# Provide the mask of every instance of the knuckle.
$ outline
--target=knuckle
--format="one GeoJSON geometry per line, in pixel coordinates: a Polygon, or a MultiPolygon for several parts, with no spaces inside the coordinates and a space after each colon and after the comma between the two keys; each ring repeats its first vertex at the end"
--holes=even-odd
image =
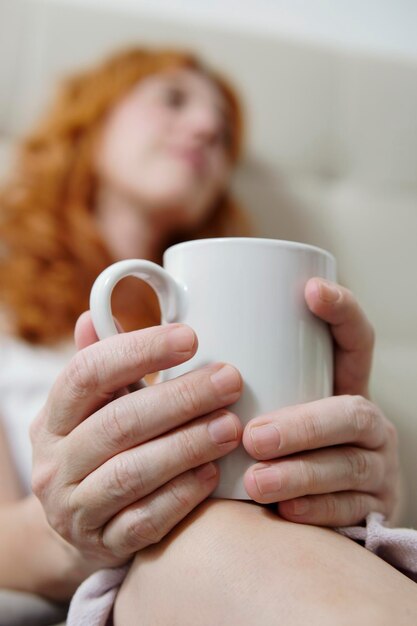
{"type": "Polygon", "coordinates": [[[319,467],[314,464],[303,460],[299,462],[299,467],[302,485],[306,488],[307,492],[314,493],[315,489],[321,484],[319,467]]]}
{"type": "Polygon", "coordinates": [[[369,511],[369,506],[368,497],[364,494],[355,494],[355,497],[352,498],[351,507],[351,514],[353,518],[353,523],[357,523],[363,520],[369,511]]]}
{"type": "Polygon", "coordinates": [[[180,452],[181,456],[185,459],[186,467],[194,467],[201,464],[203,456],[203,452],[202,445],[196,440],[195,432],[191,432],[189,428],[184,428],[176,432],[179,440],[180,452]]]}
{"type": "Polygon", "coordinates": [[[138,361],[146,370],[151,367],[151,363],[155,360],[155,356],[164,352],[165,340],[166,331],[160,325],[159,327],[148,329],[145,332],[139,331],[132,336],[134,341],[126,345],[126,349],[130,356],[134,355],[134,361],[138,361]]]}
{"type": "Polygon", "coordinates": [[[370,455],[358,448],[351,448],[347,447],[345,450],[345,457],[348,464],[350,479],[351,477],[352,486],[357,488],[361,487],[368,482],[371,476],[372,468],[369,456],[370,455]]]}
{"type": "Polygon", "coordinates": [[[299,440],[305,442],[305,449],[309,449],[317,447],[317,443],[321,441],[323,434],[323,430],[319,420],[318,416],[311,416],[305,415],[300,421],[298,425],[299,434],[299,440]]]}
{"type": "Polygon", "coordinates": [[[337,520],[340,513],[340,507],[337,500],[336,496],[332,494],[328,494],[325,498],[325,507],[326,517],[330,520],[337,520]]]}
{"type": "Polygon", "coordinates": [[[144,472],[137,459],[127,458],[125,454],[117,456],[114,460],[111,471],[107,475],[105,488],[107,493],[110,497],[115,499],[123,497],[137,498],[144,490],[144,472]]]}
{"type": "Polygon", "coordinates": [[[74,530],[75,527],[74,520],[71,509],[68,505],[69,499],[62,493],[59,501],[55,501],[54,506],[50,506],[45,508],[46,519],[51,528],[66,540],[73,544],[74,538],[76,534],[74,530]]]}
{"type": "Polygon", "coordinates": [[[100,432],[102,436],[104,444],[112,451],[116,449],[124,449],[130,447],[131,443],[131,435],[128,428],[129,423],[126,417],[125,405],[129,396],[120,401],[115,401],[107,405],[105,409],[100,414],[100,432]]]}
{"type": "Polygon", "coordinates": [[[49,525],[63,538],[71,543],[74,541],[75,533],[69,520],[69,516],[67,510],[62,507],[54,507],[54,509],[48,513],[47,518],[49,525]]]}
{"type": "Polygon", "coordinates": [[[100,376],[95,358],[87,359],[83,350],[81,350],[72,358],[67,368],[67,388],[72,397],[76,399],[84,399],[96,390],[99,384],[100,376]]]}
{"type": "Polygon", "coordinates": [[[44,463],[40,466],[35,469],[32,474],[32,491],[41,501],[45,500],[47,492],[48,492],[52,484],[57,473],[57,469],[54,462],[50,462],[48,463],[44,463]]]}
{"type": "Polygon", "coordinates": [[[184,475],[179,480],[171,482],[169,492],[172,501],[174,517],[178,518],[179,516],[183,517],[184,512],[188,512],[194,505],[191,489],[191,486],[184,475]]]}
{"type": "Polygon", "coordinates": [[[193,417],[199,414],[202,408],[202,403],[198,389],[191,375],[189,376],[185,375],[177,379],[176,379],[174,387],[174,395],[179,409],[186,412],[186,414],[193,417]]]}
{"type": "Polygon", "coordinates": [[[132,336],[133,341],[127,343],[124,347],[126,357],[133,362],[137,362],[146,367],[149,363],[154,349],[155,339],[152,334],[144,336],[140,331],[132,336]]]}
{"type": "Polygon", "coordinates": [[[124,548],[130,551],[136,550],[146,546],[158,543],[163,537],[165,533],[159,524],[157,523],[156,518],[149,507],[140,507],[131,513],[131,518],[127,526],[124,538],[124,548]]]}
{"type": "Polygon", "coordinates": [[[67,519],[71,519],[74,524],[81,527],[86,516],[85,513],[85,507],[82,498],[79,494],[79,490],[75,488],[70,495],[67,501],[66,511],[66,515],[67,519]]]}
{"type": "Polygon", "coordinates": [[[59,527],[59,534],[72,544],[85,549],[93,545],[98,548],[97,542],[100,540],[101,534],[96,523],[91,523],[90,509],[86,504],[85,498],[76,487],[69,496],[67,500],[65,508],[62,508],[62,519],[55,518],[54,523],[59,527]]]}
{"type": "Polygon", "coordinates": [[[374,432],[377,426],[377,416],[375,408],[373,404],[361,395],[350,396],[350,402],[349,411],[355,431],[357,437],[359,438],[364,435],[368,436],[374,432]]]}

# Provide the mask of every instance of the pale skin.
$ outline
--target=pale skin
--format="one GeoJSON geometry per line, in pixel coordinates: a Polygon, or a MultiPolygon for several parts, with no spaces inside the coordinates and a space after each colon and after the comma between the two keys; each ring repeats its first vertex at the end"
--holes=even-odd
{"type": "MultiPolygon", "coordinates": [[[[279,427],[282,441],[289,441],[281,456],[290,466],[282,486],[283,496],[277,492],[270,498],[257,493],[254,475],[265,463],[254,463],[244,478],[249,493],[257,503],[277,502],[281,516],[297,521],[331,526],[358,524],[371,509],[381,511],[389,518],[395,514],[398,475],[397,444],[394,428],[375,406],[362,396],[346,394],[278,411],[271,416],[254,418],[243,431],[237,416],[223,409],[237,400],[242,390],[242,381],[236,369],[230,365],[215,364],[152,387],[113,399],[115,393],[147,374],[189,360],[197,349],[197,338],[190,328],[178,324],[123,334],[90,346],[81,351],[57,381],[45,409],[33,426],[35,442],[35,490],[64,536],[83,549],[101,542],[103,558],[118,563],[133,553],[133,546],[122,546],[127,534],[130,542],[140,514],[146,530],[135,529],[140,536],[153,532],[150,543],[156,542],[156,527],[161,539],[170,529],[165,509],[174,503],[161,501],[161,518],[167,525],[152,526],[153,511],[163,493],[173,493],[168,481],[179,475],[180,482],[184,480],[183,472],[211,461],[234,448],[241,441],[254,460],[259,456],[252,446],[251,429],[272,419],[279,427]],[[229,415],[230,422],[224,426],[228,443],[217,447],[215,456],[202,456],[202,447],[192,438],[204,434],[212,445],[206,426],[219,412],[229,415]],[[312,501],[312,517],[293,514],[290,505],[303,496],[312,501]],[[321,475],[314,471],[318,456],[296,456],[297,450],[314,449],[323,456],[321,475]],[[379,473],[377,488],[371,496],[368,482],[375,472],[379,473]],[[213,385],[212,374],[223,374],[220,391],[213,385]],[[336,444],[340,458],[327,455],[336,444]],[[310,429],[310,422],[320,422],[322,428],[310,429]],[[332,498],[341,505],[325,507],[332,498]],[[91,536],[82,536],[85,528],[91,529],[91,536]],[[80,459],[75,467],[72,460],[76,454],[80,459]],[[322,507],[314,508],[318,499],[322,499],[322,507]],[[334,418],[328,420],[329,404],[334,418]],[[160,456],[161,466],[152,460],[160,456]],[[317,523],[318,509],[322,516],[317,523]]],[[[352,337],[360,319],[366,333],[371,328],[350,293],[340,287],[342,296],[333,304],[325,303],[321,313],[339,339],[335,364],[335,377],[344,383],[343,369],[353,366],[339,337],[352,337]]],[[[89,314],[80,317],[75,340],[80,347],[96,339],[89,314]]],[[[321,279],[313,279],[306,285],[306,300],[311,309],[318,311],[322,305],[316,286],[322,284],[321,279]]],[[[357,373],[369,359],[370,341],[366,350],[355,356],[357,373]]],[[[367,386],[369,366],[364,368],[363,386],[367,386]]],[[[142,539],[135,548],[145,547],[147,539],[142,539]]],[[[276,452],[269,456],[275,459],[280,455],[276,452]]]]}
{"type": "Polygon", "coordinates": [[[327,528],[289,522],[261,506],[239,501],[207,499],[159,542],[138,553],[116,599],[113,622],[117,626],[163,626],[167,625],[204,626],[237,624],[244,626],[282,624],[286,626],[350,626],[354,624],[360,626],[414,626],[417,615],[416,585],[382,560],[355,543],[327,528]]]}
{"type": "MultiPolygon", "coordinates": [[[[200,221],[228,181],[230,168],[227,152],[229,126],[227,104],[215,85],[203,75],[192,71],[176,70],[149,77],[133,87],[131,91],[111,112],[104,125],[97,151],[95,167],[100,181],[95,208],[98,227],[115,259],[134,256],[156,259],[163,249],[167,237],[173,234],[174,225],[184,231],[200,221]]],[[[103,563],[90,558],[85,560],[78,550],[60,537],[47,522],[44,510],[35,496],[26,495],[20,484],[4,433],[0,432],[0,587],[33,592],[60,600],[69,598],[82,580],[103,563]]],[[[117,296],[121,304],[141,295],[139,282],[136,295],[132,289],[125,290],[122,284],[117,296]]]]}
{"type": "MultiPolygon", "coordinates": [[[[73,589],[90,568],[123,564],[137,554],[160,567],[158,577],[169,571],[169,553],[193,575],[193,543],[208,536],[207,529],[219,530],[218,518],[228,540],[238,533],[234,548],[216,551],[216,559],[225,559],[232,580],[237,567],[243,570],[249,583],[255,571],[271,575],[270,584],[251,606],[267,622],[278,602],[272,587],[283,568],[273,568],[271,547],[279,521],[282,540],[297,537],[306,548],[322,538],[332,543],[333,557],[349,561],[351,576],[372,560],[376,578],[385,579],[410,606],[410,581],[377,558],[332,531],[314,528],[307,524],[344,525],[359,523],[370,510],[378,510],[394,521],[398,508],[398,455],[395,428],[367,396],[374,332],[350,291],[314,278],[306,285],[306,302],[311,311],[330,325],[336,346],[335,396],[299,407],[290,407],[265,416],[257,416],[244,428],[227,407],[238,399],[244,382],[232,364],[215,363],[177,378],[126,395],[125,388],[145,375],[189,360],[198,348],[198,339],[192,329],[177,325],[134,331],[98,343],[88,313],[80,318],[74,335],[79,351],[59,377],[31,430],[34,452],[33,486],[52,527],[51,550],[61,551],[58,579],[67,571],[73,589]],[[245,477],[245,488],[256,503],[278,503],[274,514],[255,504],[206,499],[218,483],[218,469],[210,464],[242,443],[255,460],[245,477]],[[271,432],[280,434],[280,444],[264,455],[257,452],[250,432],[260,423],[273,425],[271,432]],[[254,477],[266,461],[282,479],[282,489],[262,494],[254,477]],[[257,563],[242,559],[242,548],[255,535],[264,558],[257,563]],[[216,418],[228,416],[222,444],[210,435],[216,418]],[[291,507],[307,497],[311,509],[300,516],[291,507]],[[336,290],[337,298],[329,302],[329,286],[336,290]],[[255,527],[262,515],[262,532],[255,527]]],[[[116,258],[139,255],[155,259],[169,232],[161,224],[195,225],[227,182],[230,170],[224,146],[224,122],[219,93],[205,77],[186,73],[178,81],[187,95],[185,106],[173,109],[158,108],[154,82],[134,93],[115,110],[106,127],[97,166],[103,180],[97,213],[99,226],[116,258]],[[127,150],[126,160],[105,158],[127,146],[132,138],[142,161],[135,161],[127,150]],[[139,122],[150,131],[131,138],[135,112],[140,111],[139,122]],[[134,168],[148,167],[147,183],[139,181],[134,168]],[[140,225],[138,237],[125,237],[140,225]]],[[[134,603],[141,574],[138,558],[116,606],[116,622],[128,626],[128,620],[142,611],[134,603]]],[[[336,576],[325,577],[323,566],[311,551],[310,574],[326,588],[336,576]]],[[[225,623],[225,616],[208,613],[192,623],[225,623]]],[[[306,581],[298,571],[284,570],[300,590],[306,581]]],[[[208,592],[216,596],[216,571],[208,569],[208,592]]],[[[184,576],[176,598],[185,600],[190,579],[184,576]]],[[[49,536],[41,507],[38,527],[49,536]]],[[[37,500],[30,496],[27,503],[36,512],[37,500]]],[[[234,608],[240,605],[239,589],[235,589],[234,608]]],[[[56,597],[71,593],[58,586],[56,597]]],[[[176,612],[179,621],[185,624],[186,615],[176,612]]]]}
{"type": "MultiPolygon", "coordinates": [[[[242,434],[237,417],[230,414],[237,431],[237,439],[214,449],[207,427],[217,414],[207,413],[213,402],[228,404],[236,400],[243,386],[235,368],[229,368],[229,387],[221,390],[230,397],[218,396],[210,378],[220,363],[156,386],[162,395],[156,394],[155,387],[120,396],[103,406],[107,395],[164,365],[159,361],[136,366],[138,353],[145,360],[153,358],[146,346],[153,345],[155,355],[163,348],[171,331],[187,330],[189,356],[195,353],[196,339],[190,329],[175,325],[124,334],[89,346],[78,354],[84,356],[71,372],[67,371],[51,393],[48,404],[36,427],[45,472],[37,487],[53,525],[85,554],[91,553],[114,565],[124,562],[131,554],[139,553],[116,601],[115,624],[136,625],[139,614],[143,625],[174,623],[208,625],[213,623],[268,624],[279,615],[289,624],[301,624],[308,618],[310,624],[334,623],[385,624],[395,621],[405,625],[414,624],[417,606],[414,584],[380,559],[345,538],[304,522],[296,524],[251,503],[203,499],[202,490],[212,491],[218,482],[218,473],[206,484],[197,482],[194,469],[236,447],[242,434]],[[155,340],[141,344],[145,333],[166,333],[155,340]],[[92,379],[74,374],[89,365],[92,379]],[[81,466],[68,462],[75,454],[85,462],[81,466]],[[161,399],[158,410],[148,413],[157,396],[161,399]],[[74,412],[74,394],[84,399],[78,402],[78,414],[74,412]],[[50,442],[40,436],[41,422],[50,442]],[[86,477],[88,455],[93,469],[86,477]],[[90,405],[98,403],[100,408],[94,413],[90,405]],[[136,361],[126,363],[127,354],[136,361]],[[90,420],[81,420],[87,411],[90,420]],[[224,598],[224,588],[232,589],[224,598]],[[118,365],[116,354],[123,354],[118,365]],[[163,422],[169,420],[172,431],[163,422]],[[65,388],[69,397],[61,396],[65,388]]],[[[357,324],[358,311],[349,293],[331,308],[339,323],[357,324]]],[[[80,319],[75,335],[80,348],[96,339],[88,313],[80,319]]],[[[346,416],[356,413],[355,422],[360,419],[359,409],[369,402],[342,395],[346,416]]],[[[315,279],[306,286],[306,299],[311,309],[319,291],[311,287],[319,281],[315,279]]],[[[386,453],[381,449],[381,463],[395,455],[395,436],[386,453]]],[[[353,473],[353,463],[349,473],[358,493],[362,475],[353,473]]],[[[327,447],[340,443],[331,428],[326,440],[327,447]]],[[[357,364],[356,371],[370,358],[366,350],[357,364]]],[[[257,418],[243,430],[243,442],[256,422],[257,418]]],[[[327,495],[326,483],[317,483],[316,490],[327,495]]],[[[343,366],[350,360],[339,345],[343,366]]],[[[311,483],[305,482],[302,493],[310,493],[311,483]]],[[[373,420],[385,419],[375,409],[373,420]]],[[[282,433],[290,430],[281,419],[282,433]]],[[[386,430],[387,439],[391,439],[391,427],[386,430]]],[[[387,490],[395,489],[387,479],[387,490]]],[[[333,525],[331,515],[326,522],[333,525]]],[[[351,494],[354,501],[360,494],[351,494]]],[[[368,324],[361,313],[358,317],[368,324]]]]}

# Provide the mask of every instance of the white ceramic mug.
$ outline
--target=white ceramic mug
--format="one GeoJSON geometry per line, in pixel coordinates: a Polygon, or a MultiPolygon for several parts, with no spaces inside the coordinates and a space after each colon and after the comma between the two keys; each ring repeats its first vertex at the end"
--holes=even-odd
{"type": "MultiPolygon", "coordinates": [[[[123,260],[108,267],[97,279],[92,289],[90,304],[93,322],[100,340],[117,332],[111,310],[111,293],[118,281],[127,276],[133,275],[149,283],[159,298],[163,322],[179,322],[187,324],[195,330],[199,343],[197,354],[184,364],[161,372],[161,380],[167,380],[214,361],[228,362],[237,367],[243,377],[244,385],[242,397],[229,408],[239,416],[243,427],[254,417],[287,406],[331,396],[333,384],[333,364],[332,343],[328,327],[310,312],[305,302],[304,291],[307,280],[316,276],[336,281],[336,262],[331,254],[319,248],[301,243],[259,238],[215,238],[183,242],[167,249],[163,258],[164,269],[149,261],[137,259],[123,260]]],[[[245,471],[255,462],[241,446],[216,462],[220,470],[220,482],[211,497],[250,500],[242,481],[245,471]]]]}

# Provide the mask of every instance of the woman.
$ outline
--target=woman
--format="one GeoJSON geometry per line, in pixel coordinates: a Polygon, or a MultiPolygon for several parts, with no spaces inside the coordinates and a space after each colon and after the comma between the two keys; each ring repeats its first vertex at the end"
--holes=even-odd
{"type": "MultiPolygon", "coordinates": [[[[233,365],[213,364],[178,379],[126,395],[125,388],[142,376],[188,360],[198,347],[194,331],[178,324],[160,328],[155,300],[143,285],[124,282],[116,294],[115,311],[124,329],[143,328],[97,343],[88,313],[78,320],[75,334],[79,351],[58,378],[31,429],[34,449],[34,490],[41,501],[54,531],[49,530],[36,499],[31,495],[6,503],[10,528],[22,525],[45,537],[44,552],[52,560],[45,566],[36,561],[23,583],[20,566],[31,547],[21,544],[22,562],[10,543],[2,557],[14,573],[2,584],[26,590],[36,578],[37,591],[58,598],[67,598],[87,573],[100,567],[124,565],[138,552],[118,597],[114,615],[115,624],[137,623],[137,615],[152,624],[178,620],[208,623],[225,621],[225,607],[215,602],[218,583],[229,584],[240,568],[247,583],[264,570],[270,583],[255,597],[242,599],[243,586],[233,592],[227,620],[250,623],[250,611],[267,624],[276,608],[271,592],[281,571],[272,569],[267,541],[279,532],[287,544],[325,546],[335,559],[347,559],[349,579],[362,568],[372,567],[376,581],[367,590],[394,588],[405,611],[416,610],[413,584],[391,567],[343,537],[308,524],[335,527],[360,523],[371,512],[380,512],[393,522],[398,508],[398,454],[394,427],[366,397],[373,341],[372,329],[352,295],[345,289],[314,278],[306,287],[306,301],[312,311],[331,325],[336,347],[335,397],[257,418],[243,430],[237,416],[223,410],[240,396],[242,381],[233,365]],[[256,480],[263,463],[255,464],[245,480],[249,494],[258,504],[280,503],[272,511],[249,503],[206,500],[219,479],[213,461],[239,445],[241,438],[248,451],[257,461],[268,460],[275,475],[256,480]],[[225,539],[237,538],[234,547],[215,551],[217,563],[206,564],[208,598],[190,602],[187,589],[193,584],[194,550],[222,530],[225,539]],[[170,553],[185,574],[178,578],[168,602],[163,607],[143,581],[160,580],[171,570],[170,553]],[[282,444],[263,451],[250,428],[266,422],[279,426],[282,444]],[[243,555],[248,533],[254,537],[264,558],[260,566],[243,555]],[[278,478],[279,460],[288,455],[292,458],[281,464],[286,488],[279,490],[271,480],[278,478]],[[246,618],[238,612],[245,601],[246,618]]],[[[230,87],[187,54],[132,50],[69,82],[58,104],[35,135],[27,142],[18,179],[5,196],[2,232],[7,250],[1,274],[5,287],[4,310],[12,332],[23,339],[41,344],[64,339],[78,314],[86,307],[91,282],[104,266],[117,259],[138,256],[158,261],[167,245],[185,238],[248,233],[247,222],[228,194],[227,185],[240,148],[240,110],[230,87]]],[[[316,581],[321,581],[337,614],[345,608],[336,602],[339,579],[309,565],[316,581]]],[[[303,608],[318,619],[323,606],[307,597],[303,608]]],[[[384,595],[384,614],[392,609],[384,595]]],[[[274,444],[268,432],[261,438],[274,444]]],[[[361,599],[352,592],[349,602],[361,599]]],[[[294,585],[305,585],[301,575],[294,585]]],[[[83,615],[71,620],[82,623],[83,615]]]]}
{"type": "MultiPolygon", "coordinates": [[[[97,274],[116,258],[143,255],[158,261],[168,244],[182,238],[248,233],[247,220],[227,192],[229,172],[238,155],[241,138],[240,108],[232,90],[219,77],[208,80],[190,55],[177,52],[134,49],[115,55],[108,61],[68,80],[40,124],[21,146],[17,166],[1,196],[0,236],[1,240],[0,286],[3,335],[1,339],[0,413],[2,417],[1,495],[4,506],[3,530],[9,529],[6,544],[11,550],[0,571],[0,585],[35,591],[58,598],[67,597],[84,575],[83,571],[67,575],[68,546],[59,541],[48,563],[43,545],[52,534],[45,524],[46,539],[38,538],[39,550],[16,535],[15,528],[43,515],[36,498],[30,495],[31,452],[27,426],[41,407],[57,374],[74,352],[72,337],[75,321],[88,306],[89,291],[97,274]],[[191,115],[181,119],[181,127],[171,127],[189,93],[193,97],[191,115]],[[16,558],[21,548],[24,565],[16,558]]],[[[144,327],[159,323],[159,310],[153,292],[136,281],[126,281],[116,295],[117,314],[125,329],[144,327]]],[[[39,532],[44,532],[41,518],[39,532]]]]}

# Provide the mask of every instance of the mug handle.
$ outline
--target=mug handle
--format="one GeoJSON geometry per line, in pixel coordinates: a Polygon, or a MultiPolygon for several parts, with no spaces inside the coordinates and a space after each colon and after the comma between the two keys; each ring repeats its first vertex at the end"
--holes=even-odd
{"type": "MultiPolygon", "coordinates": [[[[93,324],[96,332],[100,340],[119,333],[114,322],[111,306],[111,299],[112,291],[119,281],[128,276],[133,276],[143,280],[153,288],[158,298],[162,316],[162,323],[171,323],[179,320],[183,311],[185,290],[169,273],[160,266],[150,261],[139,259],[127,259],[115,263],[106,268],[95,280],[90,296],[90,307],[93,324]]],[[[147,386],[143,380],[137,386],[147,386]]]]}

